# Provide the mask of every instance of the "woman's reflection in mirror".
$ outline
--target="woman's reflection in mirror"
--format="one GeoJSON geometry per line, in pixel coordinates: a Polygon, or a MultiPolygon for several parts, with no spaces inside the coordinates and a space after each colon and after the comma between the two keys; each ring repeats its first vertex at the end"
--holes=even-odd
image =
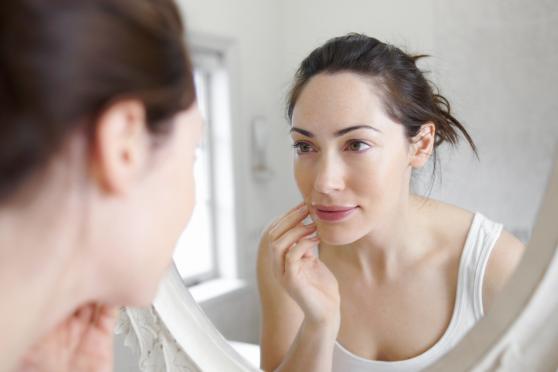
{"type": "Polygon", "coordinates": [[[518,263],[524,249],[522,243],[496,223],[480,214],[415,194],[411,189],[411,175],[432,160],[436,164],[437,150],[444,142],[455,146],[462,137],[476,154],[476,146],[464,126],[452,113],[449,102],[424,76],[416,63],[423,55],[410,55],[394,46],[361,34],[349,34],[328,41],[303,60],[296,74],[287,108],[294,151],[294,174],[303,202],[273,222],[262,236],[258,260],[258,278],[262,305],[261,366],[267,371],[416,371],[424,368],[446,353],[483,315],[518,263]],[[304,224],[308,216],[313,222],[304,224]]]}

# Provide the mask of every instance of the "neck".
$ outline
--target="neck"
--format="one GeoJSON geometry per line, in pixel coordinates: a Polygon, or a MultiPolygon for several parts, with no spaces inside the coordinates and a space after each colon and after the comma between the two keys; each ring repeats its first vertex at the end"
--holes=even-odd
{"type": "Polygon", "coordinates": [[[341,247],[337,246],[327,250],[339,260],[357,268],[359,273],[368,281],[380,282],[395,278],[403,271],[418,261],[428,250],[429,244],[425,244],[424,224],[423,219],[419,217],[419,211],[426,201],[419,197],[410,195],[403,200],[395,211],[390,215],[383,215],[381,224],[376,225],[374,229],[360,239],[354,242],[341,247]]]}
{"type": "Polygon", "coordinates": [[[8,371],[14,368],[25,352],[40,338],[82,303],[86,302],[87,298],[76,273],[71,272],[70,268],[76,267],[85,270],[85,266],[79,264],[75,248],[79,232],[69,227],[76,224],[72,208],[54,203],[52,198],[38,198],[19,207],[9,205],[0,209],[0,292],[3,298],[0,308],[0,328],[3,334],[0,339],[1,358],[0,365],[5,366],[8,371]]]}

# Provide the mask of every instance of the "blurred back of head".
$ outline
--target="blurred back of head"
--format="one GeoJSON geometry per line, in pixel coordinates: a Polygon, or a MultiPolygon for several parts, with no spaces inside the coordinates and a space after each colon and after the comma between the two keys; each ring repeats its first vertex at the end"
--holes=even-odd
{"type": "Polygon", "coordinates": [[[83,129],[91,143],[97,117],[112,103],[120,99],[139,99],[145,106],[148,127],[155,137],[163,135],[171,129],[171,118],[177,113],[189,107],[195,100],[191,63],[184,41],[184,28],[177,8],[173,0],[8,0],[0,2],[0,202],[11,195],[34,173],[44,167],[71,134],[83,129]]]}

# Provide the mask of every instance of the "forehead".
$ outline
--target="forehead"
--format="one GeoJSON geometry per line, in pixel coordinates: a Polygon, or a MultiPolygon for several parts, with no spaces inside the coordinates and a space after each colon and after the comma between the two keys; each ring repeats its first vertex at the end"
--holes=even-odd
{"type": "Polygon", "coordinates": [[[341,72],[337,73],[321,73],[311,78],[301,92],[294,108],[292,122],[293,126],[315,131],[334,131],[350,125],[359,124],[370,124],[381,129],[392,122],[386,114],[378,90],[370,79],[351,72],[341,72]]]}

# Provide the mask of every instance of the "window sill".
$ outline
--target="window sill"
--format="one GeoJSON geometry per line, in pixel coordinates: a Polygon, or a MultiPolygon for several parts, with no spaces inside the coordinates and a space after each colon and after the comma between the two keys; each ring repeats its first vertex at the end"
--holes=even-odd
{"type": "Polygon", "coordinates": [[[248,287],[245,281],[238,279],[225,279],[221,278],[219,279],[212,279],[193,286],[189,288],[191,294],[198,304],[202,305],[219,299],[223,299],[239,292],[248,287]]]}

